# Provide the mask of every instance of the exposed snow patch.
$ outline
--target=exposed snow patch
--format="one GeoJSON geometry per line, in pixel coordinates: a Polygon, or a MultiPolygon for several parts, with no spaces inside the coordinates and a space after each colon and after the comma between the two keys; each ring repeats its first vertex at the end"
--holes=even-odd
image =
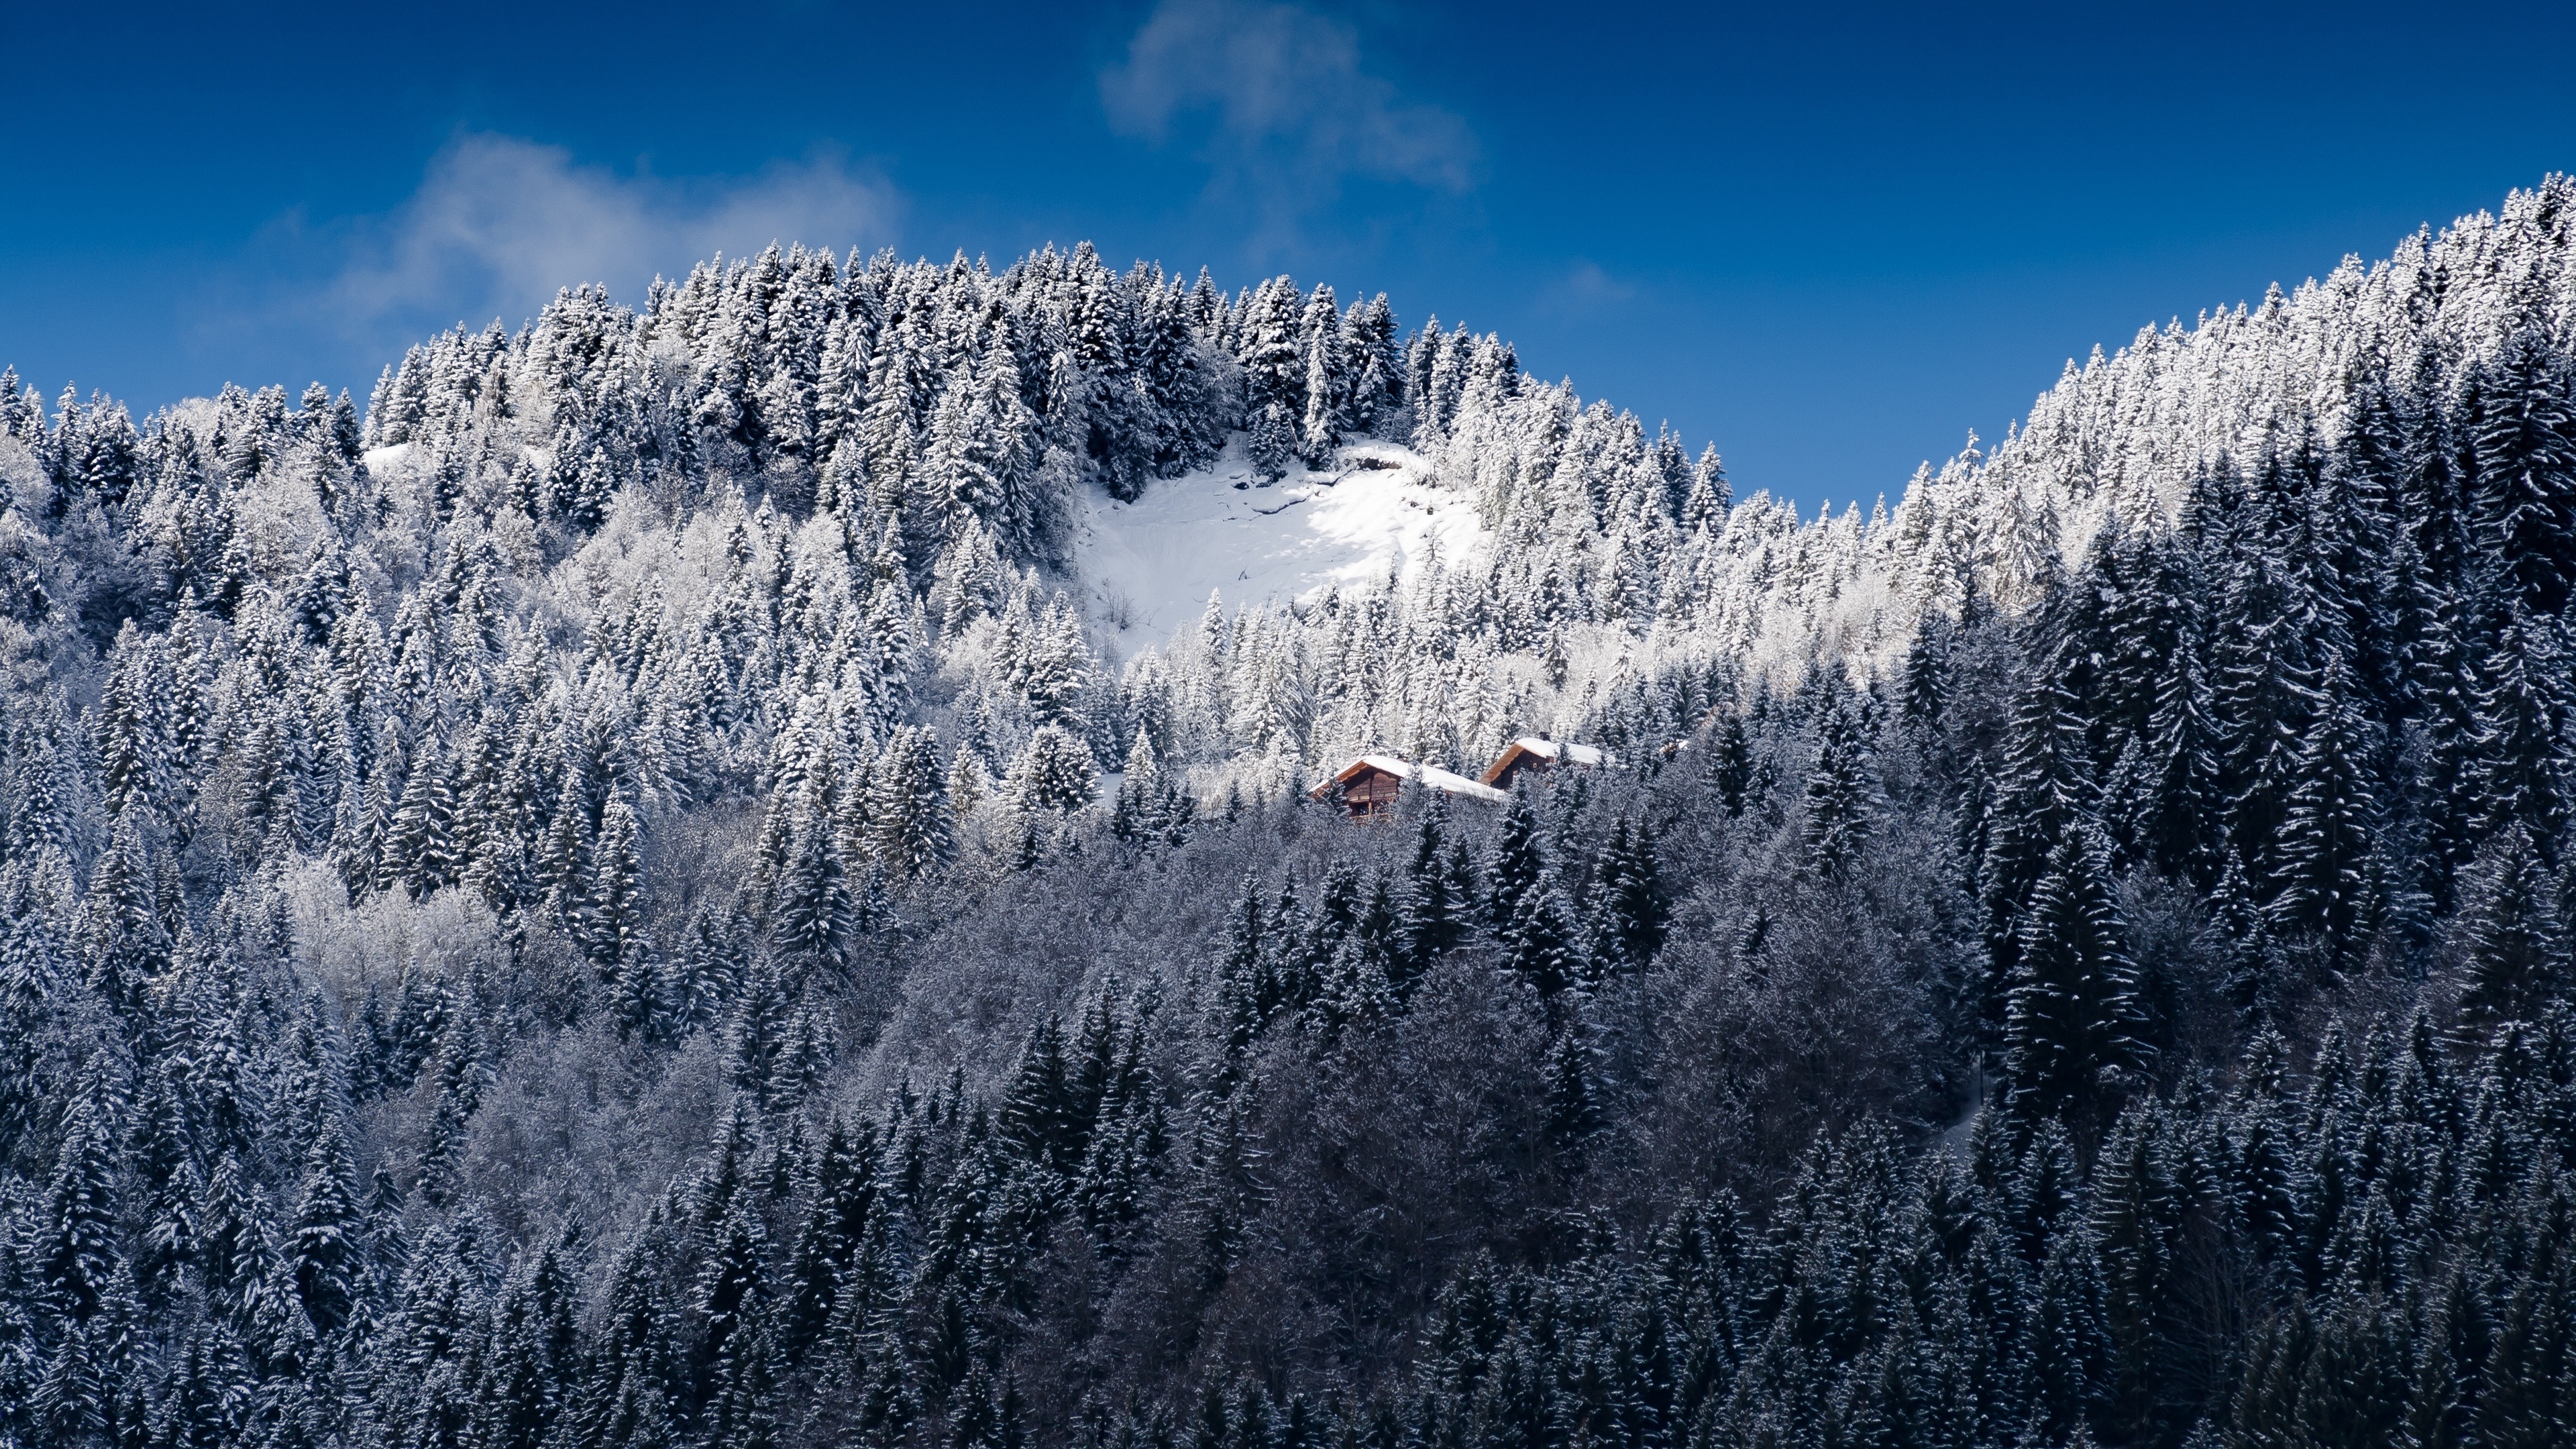
{"type": "Polygon", "coordinates": [[[1342,448],[1329,472],[1294,469],[1276,485],[1260,486],[1237,438],[1212,468],[1151,484],[1144,497],[1130,505],[1093,493],[1081,509],[1076,553],[1090,610],[1131,648],[1162,641],[1201,614],[1212,591],[1230,606],[1317,596],[1328,587],[1364,588],[1410,572],[1433,553],[1454,562],[1481,551],[1490,540],[1467,496],[1431,485],[1428,460],[1399,445],[1364,440],[1342,448]]]}

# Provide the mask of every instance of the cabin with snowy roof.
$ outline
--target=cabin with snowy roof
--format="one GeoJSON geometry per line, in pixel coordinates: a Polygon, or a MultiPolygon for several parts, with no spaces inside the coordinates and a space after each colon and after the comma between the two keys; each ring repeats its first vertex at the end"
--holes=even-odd
{"type": "Polygon", "coordinates": [[[1336,801],[1352,819],[1364,819],[1392,813],[1404,782],[1410,780],[1420,787],[1490,803],[1506,801],[1504,792],[1437,767],[1417,764],[1393,756],[1372,754],[1361,756],[1309,792],[1312,799],[1336,801]]]}
{"type": "Polygon", "coordinates": [[[1507,792],[1522,773],[1534,771],[1544,772],[1563,767],[1600,768],[1610,763],[1607,753],[1594,746],[1552,741],[1535,737],[1521,737],[1512,741],[1483,776],[1482,783],[1488,787],[1507,792]]]}

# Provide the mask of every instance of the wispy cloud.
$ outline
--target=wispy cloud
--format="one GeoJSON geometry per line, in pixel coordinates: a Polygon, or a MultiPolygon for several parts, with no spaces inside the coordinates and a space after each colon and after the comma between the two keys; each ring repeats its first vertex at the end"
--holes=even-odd
{"type": "Polygon", "coordinates": [[[1589,259],[1579,260],[1541,290],[1537,301],[1541,310],[1565,319],[1579,321],[1600,317],[1636,297],[1637,287],[1614,276],[1589,259]]]}
{"type": "Polygon", "coordinates": [[[561,286],[601,281],[630,296],[657,271],[672,272],[719,251],[738,255],[775,241],[841,248],[890,241],[902,200],[886,182],[832,154],[818,154],[737,177],[665,178],[581,165],[563,148],[507,136],[469,133],[439,152],[413,196],[387,214],[346,224],[344,261],[326,292],[328,307],[352,331],[425,319],[517,321],[539,309],[561,286]]]}
{"type": "Polygon", "coordinates": [[[1368,177],[1460,193],[1472,186],[1477,150],[1474,136],[1462,118],[1437,106],[1407,100],[1389,80],[1366,69],[1356,33],[1350,26],[1298,5],[1252,3],[1248,0],[1165,0],[1131,39],[1125,60],[1100,75],[1102,102],[1114,129],[1159,145],[1196,123],[1205,125],[1200,154],[1213,168],[1212,187],[1261,205],[1275,225],[1331,200],[1349,177],[1368,177]]]}

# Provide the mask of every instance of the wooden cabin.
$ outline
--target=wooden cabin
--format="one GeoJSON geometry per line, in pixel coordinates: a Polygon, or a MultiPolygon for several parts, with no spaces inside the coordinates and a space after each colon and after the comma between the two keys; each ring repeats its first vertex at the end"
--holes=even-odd
{"type": "Polygon", "coordinates": [[[1483,785],[1507,792],[1517,777],[1527,771],[1546,772],[1560,767],[1599,768],[1609,764],[1608,754],[1594,746],[1557,742],[1535,737],[1521,737],[1512,741],[1482,777],[1483,785]]]}
{"type": "Polygon", "coordinates": [[[1391,814],[1405,781],[1410,780],[1420,787],[1496,804],[1507,798],[1503,792],[1448,771],[1386,755],[1363,755],[1309,792],[1312,799],[1334,799],[1352,819],[1363,819],[1391,814]]]}

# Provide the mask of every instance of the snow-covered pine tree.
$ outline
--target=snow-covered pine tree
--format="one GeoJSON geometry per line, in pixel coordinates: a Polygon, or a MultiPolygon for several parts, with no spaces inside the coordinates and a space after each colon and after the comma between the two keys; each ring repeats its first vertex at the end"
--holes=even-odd
{"type": "Polygon", "coordinates": [[[2529,830],[2518,822],[2508,825],[2483,853],[2478,883],[2463,910],[2460,929],[2464,960],[2461,1008],[2470,1020],[2484,1025],[2529,1020],[2562,995],[2567,978],[2565,927],[2557,895],[2529,830]]]}
{"type": "Polygon", "coordinates": [[[2012,1106],[2034,1119],[2060,1115],[2098,1125],[2104,1108],[2120,1099],[2150,1059],[2137,998],[2136,968],[2124,938],[2126,927],[2110,872],[2109,846],[2097,826],[2080,822],[2069,827],[2053,850],[2023,912],[2003,1025],[2004,1073],[2012,1106]]]}
{"type": "Polygon", "coordinates": [[[1277,482],[1284,477],[1291,462],[1296,461],[1298,438],[1295,422],[1283,403],[1271,401],[1252,414],[1247,441],[1247,456],[1257,476],[1267,483],[1277,482]]]}
{"type": "Polygon", "coordinates": [[[1987,1007],[1990,1025],[1999,1028],[2022,942],[2021,923],[2036,898],[2036,886],[2050,872],[2052,856],[2092,817],[2092,793],[2083,719],[2073,695],[2051,675],[2037,674],[2024,681],[2006,729],[2004,752],[1986,816],[1986,846],[1979,864],[1985,932],[1993,972],[1987,1007]]]}
{"type": "Polygon", "coordinates": [[[1013,762],[1003,789],[1014,808],[1031,815],[1067,812],[1091,803],[1097,793],[1098,766],[1087,745],[1056,724],[1046,724],[1033,731],[1013,762]]]}
{"type": "Polygon", "coordinates": [[[2378,916],[2372,860],[2377,802],[2365,770],[2377,752],[2355,702],[2356,682],[2340,654],[2331,654],[2323,670],[2308,736],[2302,741],[2275,850],[2272,911],[2277,928],[2286,934],[2313,934],[2332,968],[2350,964],[2366,946],[2365,934],[2378,916]]]}
{"type": "Polygon", "coordinates": [[[1808,865],[1828,880],[1842,880],[1857,858],[1873,824],[1875,787],[1866,749],[1850,702],[1837,693],[1825,706],[1818,720],[1817,751],[1806,781],[1804,830],[1808,865]]]}

